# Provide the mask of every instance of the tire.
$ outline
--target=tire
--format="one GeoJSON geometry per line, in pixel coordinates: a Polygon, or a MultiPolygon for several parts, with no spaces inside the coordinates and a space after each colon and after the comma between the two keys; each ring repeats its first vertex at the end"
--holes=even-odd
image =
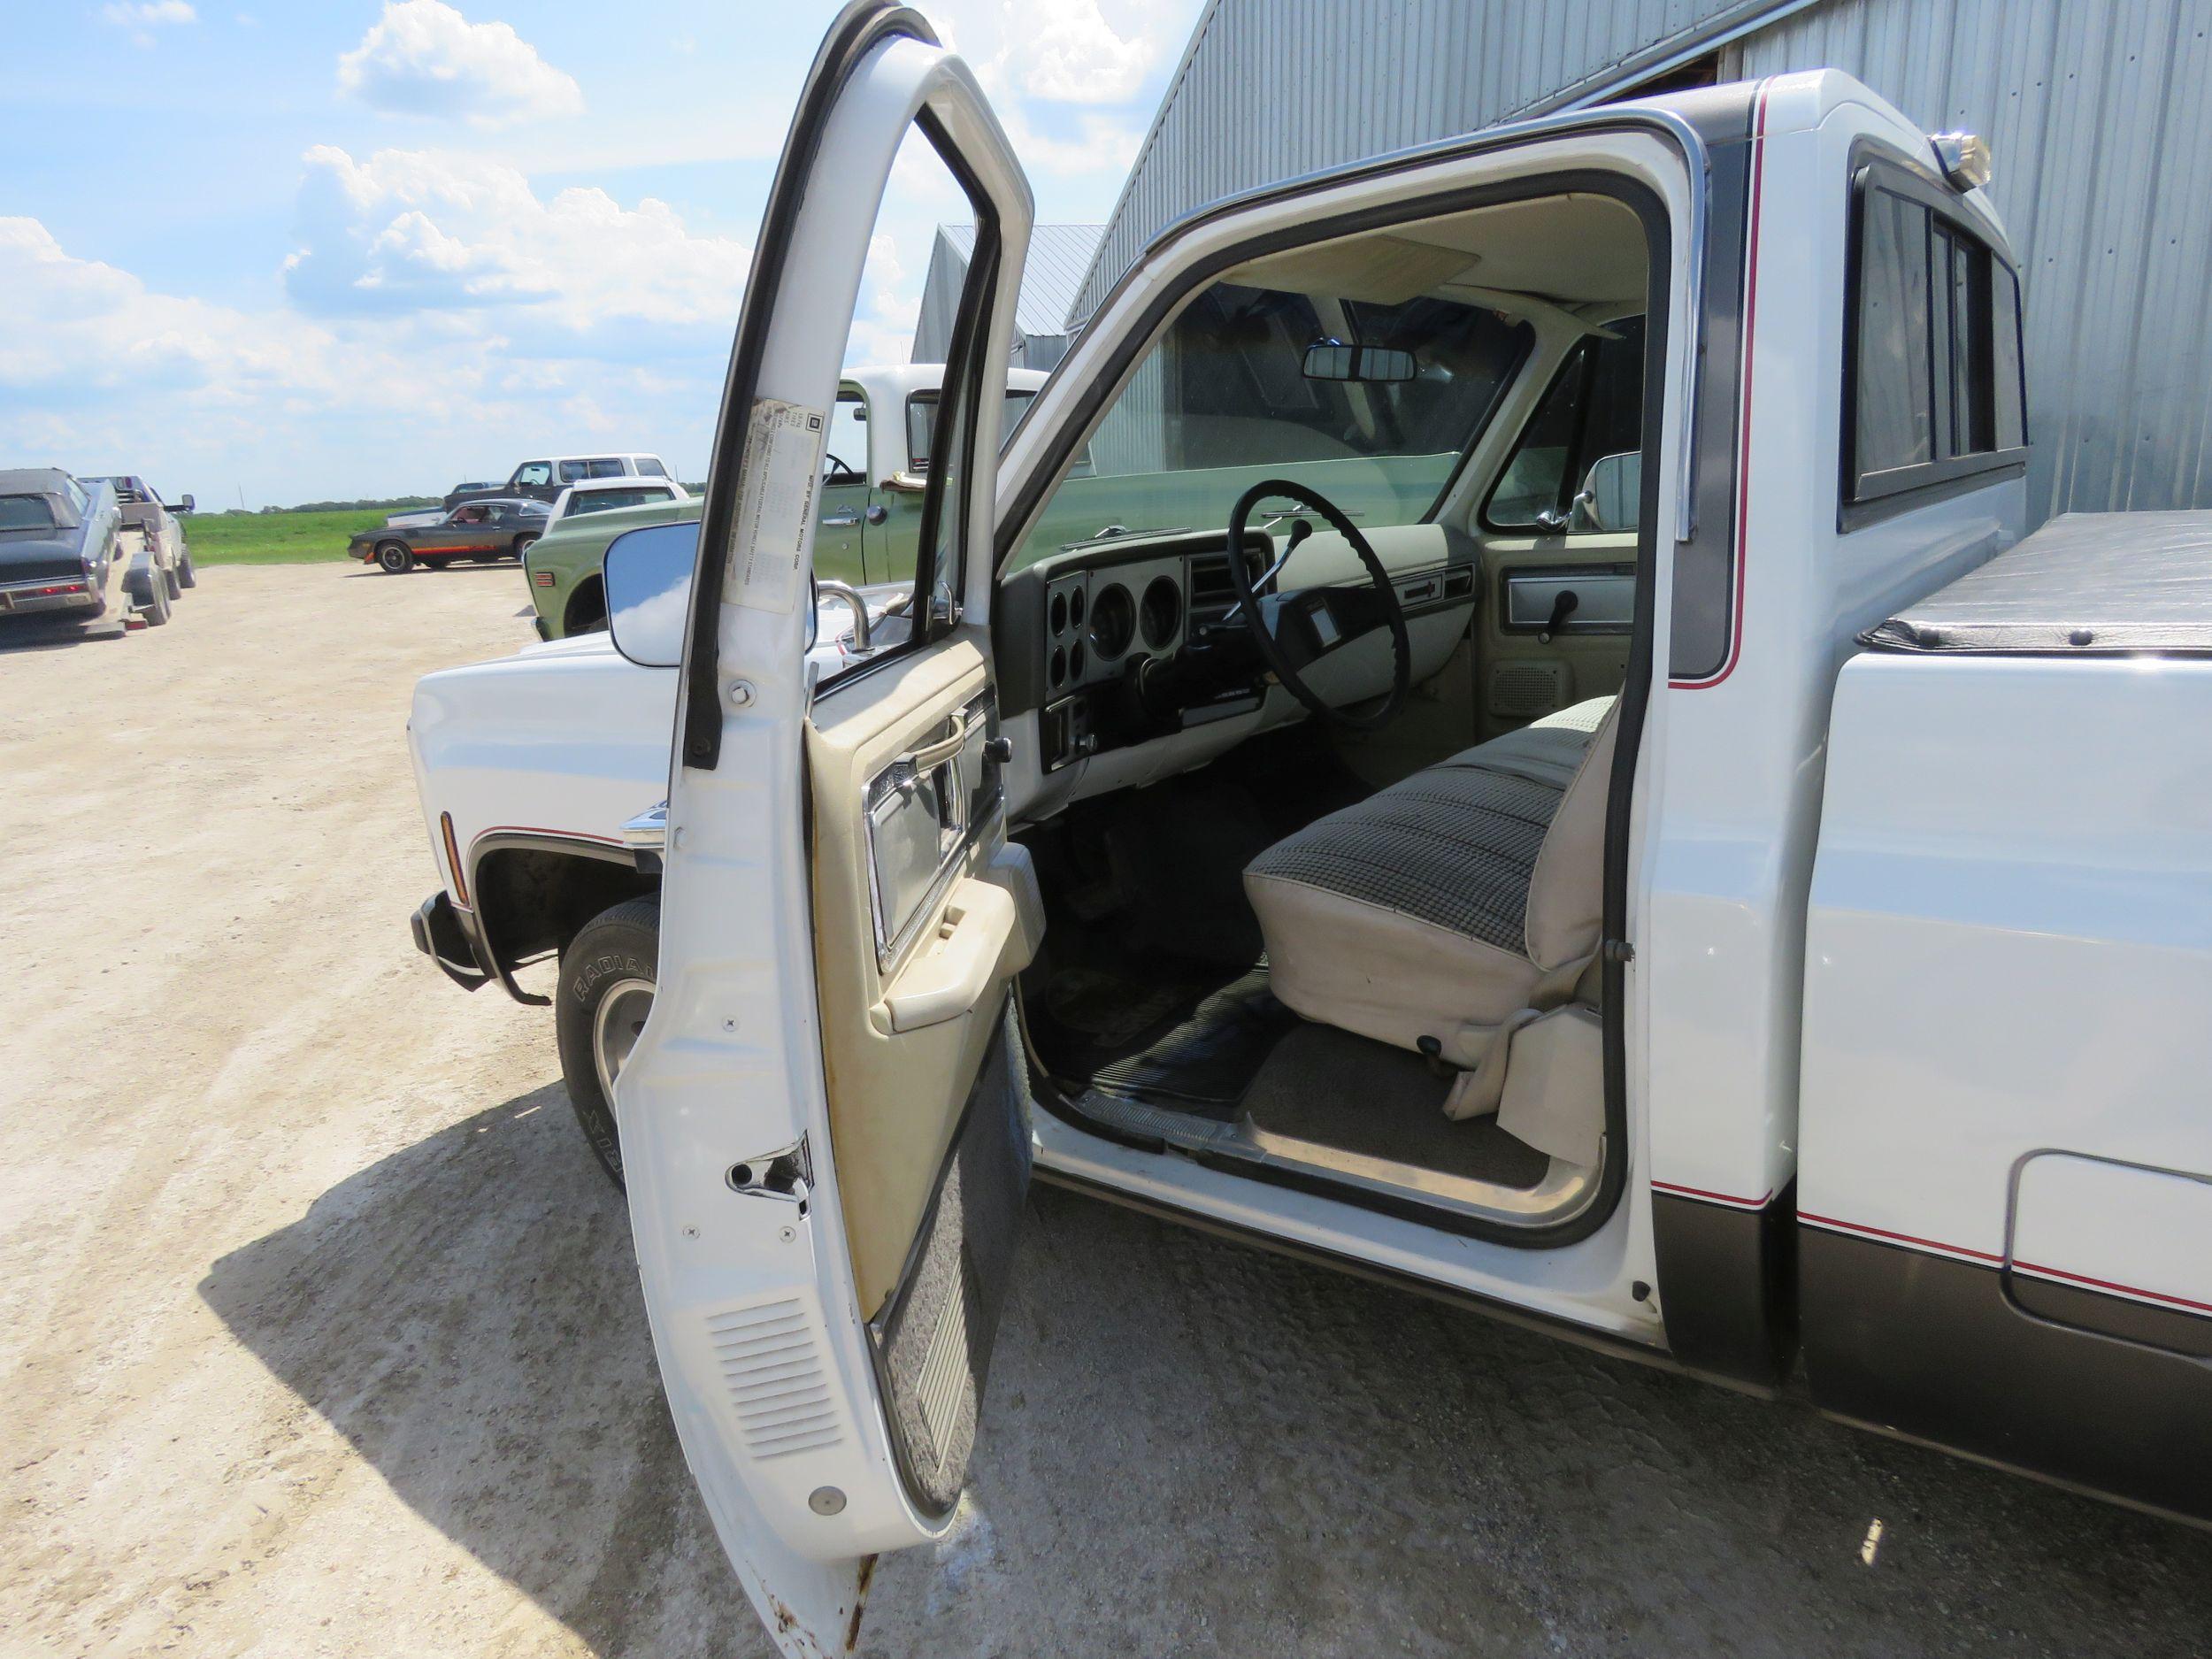
{"type": "Polygon", "coordinates": [[[540,538],[534,534],[517,536],[513,543],[513,555],[518,560],[524,558],[529,549],[540,538]]]}
{"type": "Polygon", "coordinates": [[[427,568],[434,570],[444,570],[455,561],[451,557],[420,556],[419,563],[427,568]]]}
{"type": "Polygon", "coordinates": [[[176,569],[176,580],[181,588],[191,588],[196,587],[196,574],[188,546],[180,551],[176,569]]]}
{"type": "Polygon", "coordinates": [[[172,604],[181,596],[182,584],[177,571],[173,566],[160,572],[166,597],[172,604]]]}
{"type": "Polygon", "coordinates": [[[376,562],[387,574],[400,574],[406,573],[415,568],[416,557],[412,551],[403,543],[393,541],[377,545],[375,551],[376,562]]]}
{"type": "Polygon", "coordinates": [[[165,572],[155,570],[150,572],[151,579],[148,585],[151,602],[142,609],[144,618],[149,626],[161,626],[171,618],[172,599],[165,572]]]}
{"type": "Polygon", "coordinates": [[[611,1087],[649,1010],[657,979],[659,912],[657,895],[627,900],[600,914],[579,931],[563,954],[556,1004],[557,1040],[566,1089],[579,1124],[596,1159],[618,1188],[623,1186],[623,1165],[611,1087]]]}

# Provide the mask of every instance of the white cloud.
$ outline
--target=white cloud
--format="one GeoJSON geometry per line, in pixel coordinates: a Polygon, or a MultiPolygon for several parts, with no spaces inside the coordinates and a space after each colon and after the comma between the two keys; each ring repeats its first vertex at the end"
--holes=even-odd
{"type": "Polygon", "coordinates": [[[338,81],[341,90],[385,111],[459,119],[481,127],[578,113],[584,108],[581,88],[572,76],[549,65],[505,22],[471,23],[457,10],[440,0],[388,0],[381,16],[355,49],[339,59],[338,81]]]}
{"type": "Polygon", "coordinates": [[[1141,28],[1126,39],[1108,24],[1095,0],[1008,0],[1003,9],[1006,37],[1000,54],[1015,83],[1026,96],[1064,102],[1102,104],[1126,102],[1141,88],[1157,53],[1158,42],[1141,28]]]}
{"type": "Polygon", "coordinates": [[[39,391],[70,402],[108,392],[202,391],[232,401],[273,387],[311,390],[329,386],[328,336],[289,316],[255,320],[227,306],[150,291],[137,277],[110,265],[72,257],[35,218],[0,218],[0,289],[12,296],[0,339],[0,386],[39,391]]]}
{"type": "Polygon", "coordinates": [[[247,311],[158,291],[121,268],[71,256],[37,219],[0,219],[0,452],[88,472],[135,471],[167,488],[227,500],[241,485],[255,505],[324,495],[421,494],[511,467],[525,450],[592,443],[657,450],[680,467],[703,465],[734,313],[678,332],[616,320],[583,334],[549,323],[561,299],[471,311],[308,317],[288,306],[247,311]]]}
{"type": "Polygon", "coordinates": [[[147,4],[109,4],[103,8],[103,16],[108,22],[120,26],[145,27],[170,24],[188,23],[195,20],[196,14],[194,7],[183,0],[152,0],[147,4]]]}
{"type": "Polygon", "coordinates": [[[161,26],[195,22],[196,15],[194,7],[184,0],[149,0],[142,4],[109,4],[103,7],[102,17],[111,25],[132,29],[132,43],[142,49],[150,49],[157,42],[153,31],[161,26]]]}
{"type": "Polygon", "coordinates": [[[598,188],[573,187],[541,200],[519,169],[489,158],[432,151],[381,150],[358,163],[342,149],[319,145],[304,157],[308,173],[301,191],[302,249],[285,263],[284,283],[296,303],[320,313],[523,311],[530,325],[582,334],[613,325],[733,327],[750,257],[750,247],[735,238],[694,234],[668,204],[647,196],[627,209],[598,188]]]}

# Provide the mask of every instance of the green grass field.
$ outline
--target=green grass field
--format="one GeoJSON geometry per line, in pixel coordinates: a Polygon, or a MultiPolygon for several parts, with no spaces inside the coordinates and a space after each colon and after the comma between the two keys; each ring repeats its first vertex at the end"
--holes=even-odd
{"type": "Polygon", "coordinates": [[[182,521],[196,565],[264,565],[343,559],[348,539],[357,532],[381,525],[391,509],[347,511],[193,515],[182,521]]]}

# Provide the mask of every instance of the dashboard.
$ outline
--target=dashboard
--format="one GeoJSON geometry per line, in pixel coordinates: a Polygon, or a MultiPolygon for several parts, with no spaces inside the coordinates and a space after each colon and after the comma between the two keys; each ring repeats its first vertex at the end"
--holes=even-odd
{"type": "MultiPolygon", "coordinates": [[[[1002,584],[994,629],[1003,717],[1036,716],[1034,761],[1040,784],[1074,769],[1097,773],[1069,796],[1158,775],[1139,751],[1158,749],[1162,763],[1193,749],[1192,733],[1210,730],[1204,754],[1217,753],[1256,731],[1302,716],[1303,710],[1269,676],[1235,608],[1225,532],[1171,532],[1080,544],[1016,573],[1002,584]]],[[[1415,684],[1440,671],[1466,626],[1478,588],[1475,548],[1433,524],[1379,528],[1369,535],[1407,613],[1415,684]]],[[[1305,678],[1333,703],[1347,706],[1387,691],[1394,665],[1387,633],[1378,629],[1310,667],[1305,678]]],[[[1348,542],[1325,531],[1302,541],[1278,580],[1289,592],[1325,585],[1367,585],[1371,579],[1348,542]]],[[[1257,531],[1248,535],[1245,557],[1256,577],[1276,556],[1277,538],[1257,531]]]]}

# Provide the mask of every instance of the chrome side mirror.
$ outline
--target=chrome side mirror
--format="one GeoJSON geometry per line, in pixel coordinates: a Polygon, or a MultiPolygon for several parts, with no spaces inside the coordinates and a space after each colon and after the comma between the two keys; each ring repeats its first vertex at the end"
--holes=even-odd
{"type": "Polygon", "coordinates": [[[610,543],[603,561],[603,580],[610,627],[618,651],[641,666],[673,668],[680,665],[701,524],[695,520],[638,527],[621,534],[610,543]]]}

